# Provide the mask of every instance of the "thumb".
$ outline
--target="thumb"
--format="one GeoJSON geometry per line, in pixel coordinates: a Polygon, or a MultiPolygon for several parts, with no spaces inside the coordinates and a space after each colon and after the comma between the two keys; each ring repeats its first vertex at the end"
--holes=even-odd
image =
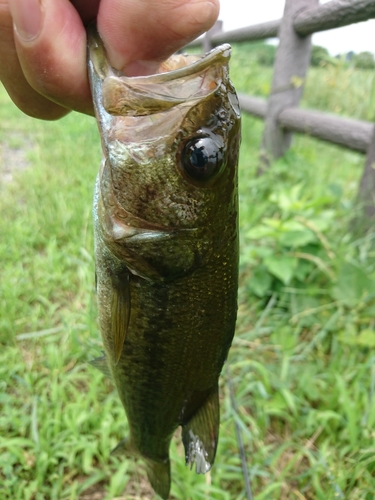
{"type": "Polygon", "coordinates": [[[109,58],[113,66],[131,76],[151,73],[155,71],[160,62],[212,27],[219,15],[219,0],[101,0],[97,21],[99,32],[106,47],[109,58]]]}

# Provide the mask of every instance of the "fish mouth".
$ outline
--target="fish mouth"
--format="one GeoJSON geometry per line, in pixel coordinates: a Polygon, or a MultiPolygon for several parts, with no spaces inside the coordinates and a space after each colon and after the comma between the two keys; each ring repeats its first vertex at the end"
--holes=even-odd
{"type": "Polygon", "coordinates": [[[100,200],[98,210],[98,221],[103,242],[110,251],[121,261],[126,262],[126,266],[132,275],[151,281],[159,280],[166,281],[188,275],[198,267],[204,265],[209,254],[210,240],[207,234],[199,228],[190,228],[176,229],[157,227],[144,221],[137,226],[124,222],[113,214],[106,212],[101,213],[100,200]]]}
{"type": "Polygon", "coordinates": [[[104,46],[94,25],[88,29],[88,61],[89,75],[94,98],[97,103],[101,100],[102,107],[108,114],[116,116],[143,116],[161,112],[181,104],[188,105],[216,91],[221,84],[228,78],[228,69],[227,65],[231,54],[231,48],[229,44],[224,44],[219,46],[202,56],[182,54],[174,54],[160,66],[159,72],[147,76],[127,77],[110,65],[104,46]]]}
{"type": "Polygon", "coordinates": [[[194,228],[171,228],[158,225],[154,225],[146,221],[138,221],[138,225],[133,225],[127,224],[114,216],[108,215],[101,224],[102,230],[105,235],[107,240],[119,243],[126,241],[128,242],[135,241],[139,242],[149,240],[160,241],[164,241],[178,234],[185,234],[194,237],[201,233],[201,229],[193,227],[194,228]]]}

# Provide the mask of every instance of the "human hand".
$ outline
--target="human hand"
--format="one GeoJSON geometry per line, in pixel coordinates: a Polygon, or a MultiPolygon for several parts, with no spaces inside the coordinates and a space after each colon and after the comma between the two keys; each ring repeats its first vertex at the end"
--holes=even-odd
{"type": "Polygon", "coordinates": [[[129,76],[153,73],[161,61],[211,27],[217,18],[219,11],[219,0],[0,0],[0,79],[14,102],[25,114],[42,119],[58,119],[72,110],[94,115],[86,67],[86,26],[96,18],[98,30],[106,47],[111,64],[129,76]]]}

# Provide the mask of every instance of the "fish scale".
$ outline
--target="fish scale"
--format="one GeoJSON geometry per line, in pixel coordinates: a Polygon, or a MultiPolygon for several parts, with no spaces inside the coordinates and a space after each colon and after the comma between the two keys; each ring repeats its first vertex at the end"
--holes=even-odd
{"type": "Polygon", "coordinates": [[[145,77],[128,78],[111,67],[96,29],[92,26],[88,32],[88,68],[95,111],[102,142],[103,160],[97,179],[94,200],[95,253],[99,320],[105,355],[92,363],[113,379],[128,419],[130,433],[112,452],[143,459],[151,485],[163,499],[169,498],[170,482],[169,445],[175,430],[181,425],[187,465],[196,464],[196,473],[207,473],[214,463],[219,433],[218,379],[234,334],[237,306],[238,266],[238,228],[237,165],[240,136],[240,116],[237,97],[228,76],[229,45],[218,47],[203,57],[189,56],[172,56],[164,65],[166,72],[145,77]]]}

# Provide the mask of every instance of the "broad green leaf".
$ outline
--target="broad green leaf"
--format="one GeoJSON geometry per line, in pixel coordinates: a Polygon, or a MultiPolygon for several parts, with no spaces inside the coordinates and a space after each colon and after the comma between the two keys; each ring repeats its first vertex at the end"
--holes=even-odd
{"type": "Polygon", "coordinates": [[[360,332],[360,333],[357,338],[357,344],[362,346],[365,347],[374,348],[375,346],[375,330],[369,329],[365,329],[360,332]]]}
{"type": "Polygon", "coordinates": [[[293,274],[297,264],[297,259],[293,257],[285,256],[271,256],[264,259],[264,265],[268,268],[269,272],[282,281],[285,285],[289,284],[293,276],[293,274]]]}
{"type": "Polygon", "coordinates": [[[241,265],[245,264],[254,267],[259,263],[259,260],[261,260],[265,257],[273,254],[274,250],[268,246],[257,246],[248,244],[241,249],[240,261],[241,265]]]}
{"type": "Polygon", "coordinates": [[[294,275],[298,280],[303,281],[310,272],[311,272],[315,265],[311,262],[304,259],[298,259],[298,262],[296,268],[294,272],[294,275]]]}
{"type": "Polygon", "coordinates": [[[289,189],[283,190],[279,192],[275,193],[270,196],[270,201],[277,203],[281,210],[289,211],[298,208],[300,208],[301,204],[301,199],[300,201],[301,194],[302,184],[296,184],[289,189]]]}
{"type": "Polygon", "coordinates": [[[305,225],[298,221],[293,219],[289,219],[291,220],[285,220],[282,224],[282,228],[283,230],[288,232],[291,231],[301,231],[308,230],[305,225]]]}
{"type": "Polygon", "coordinates": [[[319,217],[317,217],[309,218],[309,222],[319,230],[322,231],[328,230],[335,219],[336,215],[336,213],[332,210],[326,210],[321,212],[320,211],[319,217]]]}
{"type": "Polygon", "coordinates": [[[252,292],[259,297],[265,296],[270,289],[272,281],[272,277],[267,269],[265,265],[260,265],[255,268],[251,277],[249,281],[249,286],[252,292]]]}
{"type": "Polygon", "coordinates": [[[352,305],[353,303],[361,301],[369,295],[375,293],[375,280],[369,277],[363,269],[349,262],[344,262],[339,271],[336,287],[334,287],[333,294],[336,299],[341,300],[348,305],[352,305]]]}
{"type": "Polygon", "coordinates": [[[311,231],[307,229],[301,231],[286,231],[280,234],[278,240],[283,246],[288,247],[300,247],[316,241],[317,240],[316,235],[311,231]]]}
{"type": "Polygon", "coordinates": [[[265,225],[261,225],[255,226],[255,227],[249,230],[246,234],[247,238],[254,240],[262,239],[263,238],[273,236],[276,234],[274,229],[265,225]]]}
{"type": "Polygon", "coordinates": [[[343,333],[339,336],[339,340],[343,343],[349,345],[355,346],[359,346],[371,348],[375,348],[375,330],[371,329],[363,329],[358,335],[354,332],[347,333],[343,333]]]}
{"type": "Polygon", "coordinates": [[[279,230],[283,227],[284,223],[282,220],[274,218],[264,218],[263,220],[263,224],[272,228],[279,230]]]}

